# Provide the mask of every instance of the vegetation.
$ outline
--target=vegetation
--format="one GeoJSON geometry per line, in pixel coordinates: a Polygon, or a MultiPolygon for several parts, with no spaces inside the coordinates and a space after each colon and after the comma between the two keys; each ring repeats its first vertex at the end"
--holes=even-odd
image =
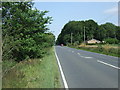
{"type": "Polygon", "coordinates": [[[66,24],[65,25],[62,30],[57,39],[56,44],[59,44],[63,43],[65,45],[69,45],[71,42],[71,35],[72,37],[72,43],[73,45],[76,44],[78,45],[83,42],[84,38],[84,29],[85,31],[85,39],[86,41],[91,39],[94,38],[98,40],[103,41],[104,41],[105,39],[106,43],[112,44],[116,44],[120,43],[120,28],[119,26],[115,26],[115,25],[111,23],[107,23],[100,25],[99,25],[93,20],[87,20],[85,21],[70,21],[66,24]]]}
{"type": "Polygon", "coordinates": [[[44,15],[49,11],[40,11],[36,9],[34,10],[32,10],[33,4],[32,2],[3,2],[2,5],[2,21],[3,41],[3,61],[6,60],[10,60],[19,61],[17,62],[24,60],[32,58],[42,58],[45,53],[46,53],[46,49],[44,49],[50,47],[54,44],[54,40],[55,38],[53,34],[49,32],[48,31],[47,25],[51,23],[52,19],[51,17],[44,15]]]}
{"type": "Polygon", "coordinates": [[[85,45],[83,44],[75,46],[72,45],[68,46],[73,48],[85,50],[98,53],[109,55],[113,56],[120,57],[120,55],[119,48],[120,50],[119,44],[117,45],[106,44],[102,45],[103,44],[93,45],[85,45]]]}
{"type": "MultiPolygon", "coordinates": [[[[54,50],[55,49],[51,48],[47,50],[50,51],[43,57],[45,58],[37,59],[31,59],[23,61],[22,61],[19,63],[13,68],[3,76],[3,88],[60,88],[61,86],[60,79],[60,75],[57,64],[56,59],[54,54],[54,50]]],[[[11,63],[10,61],[7,62],[11,63]]]]}
{"type": "Polygon", "coordinates": [[[32,10],[34,3],[30,2],[2,2],[2,50],[3,50],[2,55],[2,61],[3,59],[2,65],[3,73],[2,77],[3,83],[3,88],[58,88],[60,87],[59,74],[57,65],[54,54],[53,49],[51,49],[54,44],[55,40],[55,36],[50,32],[49,31],[48,25],[51,24],[52,18],[53,17],[46,16],[46,13],[48,13],[48,11],[40,11],[36,9],[32,10]]]}
{"type": "Polygon", "coordinates": [[[101,53],[114,56],[119,56],[119,51],[118,53],[119,45],[118,45],[120,42],[120,26],[115,26],[114,24],[110,23],[107,22],[107,23],[100,25],[99,25],[93,20],[87,20],[85,21],[70,21],[66,24],[64,26],[62,30],[57,39],[56,44],[62,44],[72,47],[76,48],[90,51],[94,52],[101,53]],[[96,44],[94,43],[90,44],[86,43],[86,45],[81,43],[85,42],[84,41],[84,32],[85,34],[85,41],[92,39],[93,39],[93,38],[98,40],[102,42],[100,44],[96,44]],[[113,44],[117,44],[117,46],[118,47],[114,48],[113,44]],[[111,44],[113,45],[110,45],[111,44]]]}
{"type": "Polygon", "coordinates": [[[108,38],[103,40],[105,41],[105,42],[109,44],[118,44],[119,42],[119,40],[115,38],[108,38]]]}

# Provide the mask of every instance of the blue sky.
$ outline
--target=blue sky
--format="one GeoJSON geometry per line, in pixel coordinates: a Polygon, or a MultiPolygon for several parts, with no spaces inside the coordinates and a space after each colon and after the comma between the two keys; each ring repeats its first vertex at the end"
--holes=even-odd
{"type": "Polygon", "coordinates": [[[57,39],[57,37],[60,33],[62,29],[66,23],[73,20],[77,21],[93,19],[95,21],[99,24],[103,24],[107,22],[110,22],[116,25],[118,24],[118,16],[117,11],[118,3],[116,2],[35,2],[34,7],[35,7],[39,10],[44,10],[42,11],[46,10],[50,12],[45,15],[50,16],[53,18],[52,24],[48,26],[53,33],[56,37],[57,39]]]}

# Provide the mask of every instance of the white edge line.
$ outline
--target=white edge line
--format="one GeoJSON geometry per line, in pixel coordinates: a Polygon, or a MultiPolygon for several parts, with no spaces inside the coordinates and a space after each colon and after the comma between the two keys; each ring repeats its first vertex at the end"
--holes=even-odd
{"type": "Polygon", "coordinates": [[[68,89],[68,85],[63,72],[60,62],[56,53],[56,51],[55,47],[54,47],[56,59],[57,59],[58,64],[62,78],[63,79],[64,87],[68,89]]]}
{"type": "Polygon", "coordinates": [[[97,61],[97,62],[110,66],[117,69],[120,69],[120,68],[115,66],[102,61],[98,60],[97,61]]]}

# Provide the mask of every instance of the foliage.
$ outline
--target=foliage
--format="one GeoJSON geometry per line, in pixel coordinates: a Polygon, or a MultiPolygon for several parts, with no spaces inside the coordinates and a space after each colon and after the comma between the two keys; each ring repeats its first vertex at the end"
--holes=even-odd
{"type": "Polygon", "coordinates": [[[101,46],[103,45],[98,45],[97,50],[101,52],[105,49],[101,46]]]}
{"type": "Polygon", "coordinates": [[[119,41],[120,43],[120,26],[117,26],[116,29],[116,37],[119,41]]]}
{"type": "Polygon", "coordinates": [[[89,19],[91,20],[81,21],[70,21],[64,25],[63,29],[62,30],[57,39],[56,44],[60,44],[62,43],[66,45],[67,44],[71,43],[71,36],[72,38],[72,42],[77,44],[82,43],[84,39],[84,30],[85,32],[85,39],[86,41],[91,39],[94,38],[99,40],[102,41],[105,39],[110,38],[114,38],[114,40],[112,39],[110,40],[116,41],[113,43],[117,43],[119,41],[120,43],[120,27],[118,26],[113,25],[115,24],[109,23],[107,21],[107,23],[99,25],[93,20],[89,19]],[[79,43],[75,43],[77,42],[79,42],[79,43]],[[72,37],[71,35],[72,33],[72,37]]]}
{"type": "Polygon", "coordinates": [[[105,41],[105,42],[109,44],[118,44],[120,42],[115,38],[108,38],[103,40],[105,41]]]}
{"type": "MultiPolygon", "coordinates": [[[[93,52],[100,53],[108,55],[120,57],[120,53],[118,49],[120,48],[118,47],[116,47],[116,48],[108,44],[104,45],[98,45],[97,47],[93,47],[81,46],[77,48],[80,49],[85,50],[93,52]]],[[[76,48],[78,47],[74,47],[72,48],[76,48]]]]}
{"type": "Polygon", "coordinates": [[[48,24],[50,24],[52,20],[52,18],[47,16],[45,16],[48,11],[42,11],[36,10],[38,9],[32,10],[32,8],[34,3],[30,2],[2,2],[2,22],[3,40],[3,60],[7,60],[12,59],[12,60],[21,61],[25,59],[34,58],[38,58],[42,57],[45,52],[46,54],[45,48],[51,47],[54,43],[54,40],[55,38],[53,34],[48,32],[49,29],[47,28],[48,24]]]}
{"type": "MultiPolygon", "coordinates": [[[[7,73],[3,76],[2,87],[4,88],[2,89],[7,88],[62,88],[60,80],[60,72],[59,72],[55,56],[53,48],[49,48],[47,54],[43,57],[45,58],[37,59],[30,59],[26,61],[22,61],[19,63],[7,73]]],[[[7,63],[11,63],[9,60],[7,63]]],[[[6,67],[6,62],[2,63],[5,64],[6,67]]]]}
{"type": "Polygon", "coordinates": [[[2,76],[4,76],[10,69],[16,65],[16,63],[17,62],[13,61],[8,60],[10,61],[7,60],[3,62],[2,65],[2,76]]]}

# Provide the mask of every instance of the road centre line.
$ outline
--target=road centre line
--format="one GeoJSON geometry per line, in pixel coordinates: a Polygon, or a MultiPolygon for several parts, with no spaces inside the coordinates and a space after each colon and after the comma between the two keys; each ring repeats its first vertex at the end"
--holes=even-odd
{"type": "Polygon", "coordinates": [[[81,55],[79,56],[84,58],[84,56],[81,55]]]}
{"type": "Polygon", "coordinates": [[[96,61],[105,65],[110,66],[117,69],[120,69],[120,68],[111,64],[98,60],[96,61]]]}
{"type": "Polygon", "coordinates": [[[91,57],[83,57],[86,58],[93,58],[91,57]]]}
{"type": "Polygon", "coordinates": [[[94,58],[92,57],[81,56],[79,57],[88,58],[94,58]]]}
{"type": "Polygon", "coordinates": [[[79,57],[88,58],[92,58],[94,57],[89,57],[83,56],[79,53],[76,53],[81,56],[79,57]]]}
{"type": "Polygon", "coordinates": [[[57,59],[57,62],[60,70],[61,76],[63,80],[64,86],[66,89],[67,90],[68,90],[68,86],[67,82],[65,78],[65,76],[63,72],[62,67],[60,63],[59,59],[57,55],[55,47],[54,47],[56,59],[57,59]]]}

